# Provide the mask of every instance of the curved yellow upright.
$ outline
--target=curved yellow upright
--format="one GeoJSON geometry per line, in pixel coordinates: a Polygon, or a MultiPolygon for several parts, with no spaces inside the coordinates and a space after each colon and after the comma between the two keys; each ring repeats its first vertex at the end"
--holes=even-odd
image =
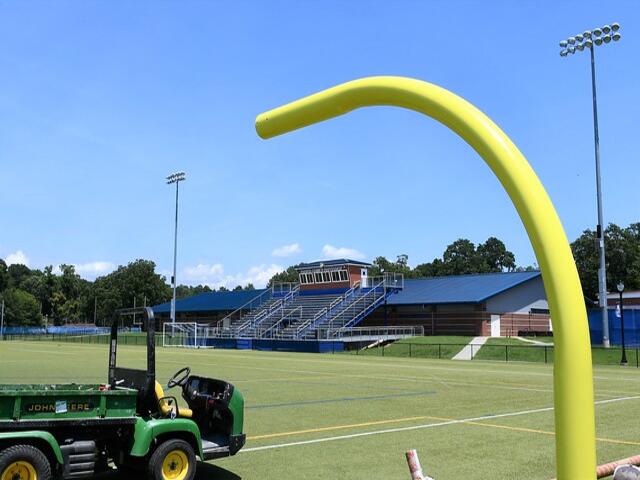
{"type": "Polygon", "coordinates": [[[478,152],[498,178],[510,197],[522,220],[534,249],[541,270],[554,328],[555,355],[554,372],[554,391],[556,435],[557,474],[558,480],[586,480],[596,478],[595,431],[591,353],[587,318],[578,274],[566,236],[557,214],[542,184],[525,158],[501,129],[477,108],[460,97],[436,85],[410,78],[382,76],[355,80],[312,95],[259,115],[256,120],[256,129],[261,138],[269,138],[344,114],[359,107],[389,105],[415,110],[435,119],[453,130],[478,152]]]}

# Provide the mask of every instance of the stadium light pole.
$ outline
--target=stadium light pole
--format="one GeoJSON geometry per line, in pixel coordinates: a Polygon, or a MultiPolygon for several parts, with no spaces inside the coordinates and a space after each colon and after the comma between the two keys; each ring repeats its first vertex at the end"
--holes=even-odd
{"type": "Polygon", "coordinates": [[[610,348],[607,300],[606,269],[603,212],[602,201],[600,157],[595,71],[595,47],[610,43],[612,40],[616,42],[620,40],[621,36],[619,32],[620,26],[617,22],[611,24],[589,30],[559,42],[561,49],[560,56],[565,57],[586,49],[590,50],[594,131],[595,161],[598,224],[596,230],[596,237],[600,257],[598,274],[599,286],[599,305],[601,309],[603,330],[603,347],[610,348]]]}
{"type": "Polygon", "coordinates": [[[186,173],[181,171],[172,174],[167,177],[167,184],[176,184],[175,203],[175,218],[174,241],[174,249],[173,268],[172,285],[173,291],[171,305],[171,322],[175,324],[176,316],[176,291],[177,281],[176,277],[177,261],[177,242],[178,220],[178,209],[179,187],[179,182],[186,180],[186,173]]]}

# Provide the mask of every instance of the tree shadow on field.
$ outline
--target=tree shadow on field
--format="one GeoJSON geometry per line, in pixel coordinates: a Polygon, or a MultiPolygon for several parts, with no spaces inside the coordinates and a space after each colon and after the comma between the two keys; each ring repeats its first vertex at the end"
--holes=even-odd
{"type": "MultiPolygon", "coordinates": [[[[240,480],[243,478],[232,472],[218,466],[207,463],[199,462],[198,461],[196,474],[194,480],[240,480]]],[[[144,478],[144,474],[134,474],[132,475],[114,470],[110,472],[98,475],[93,480],[139,480],[140,478],[144,478]]]]}

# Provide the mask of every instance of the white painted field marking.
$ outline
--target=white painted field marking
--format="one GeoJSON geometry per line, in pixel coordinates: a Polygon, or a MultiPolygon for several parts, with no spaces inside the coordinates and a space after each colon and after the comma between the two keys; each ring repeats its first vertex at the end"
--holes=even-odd
{"type": "Polygon", "coordinates": [[[485,344],[489,337],[479,336],[474,338],[459,352],[451,360],[472,360],[484,344],[485,344]]]}
{"type": "MultiPolygon", "coordinates": [[[[499,414],[488,415],[477,417],[433,423],[388,429],[337,436],[301,441],[247,448],[240,451],[242,453],[247,453],[275,449],[328,442],[332,441],[345,440],[362,437],[417,430],[468,423],[501,418],[513,417],[553,411],[555,407],[545,407],[542,408],[499,414]]],[[[631,396],[604,400],[595,402],[596,405],[606,404],[636,399],[640,399],[640,396],[631,396]]]]}

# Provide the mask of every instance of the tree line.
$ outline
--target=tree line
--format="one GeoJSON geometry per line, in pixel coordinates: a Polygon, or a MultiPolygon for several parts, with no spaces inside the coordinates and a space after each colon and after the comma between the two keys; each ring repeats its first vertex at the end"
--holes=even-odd
{"type": "MultiPolygon", "coordinates": [[[[40,326],[44,324],[92,323],[96,318],[99,323],[109,320],[117,308],[160,304],[172,298],[172,290],[165,277],[156,272],[156,264],[150,260],[138,259],[92,281],[80,278],[73,265],[62,264],[57,271],[50,265],[41,270],[18,264],[7,265],[0,258],[0,302],[5,301],[5,325],[40,326]]],[[[442,255],[426,263],[410,266],[408,254],[400,254],[392,261],[381,255],[375,258],[369,274],[374,277],[386,272],[402,273],[407,279],[451,275],[536,270],[537,266],[517,266],[514,255],[501,240],[491,236],[484,243],[476,244],[462,237],[448,245],[442,255]]],[[[623,281],[627,290],[640,289],[640,223],[634,223],[625,228],[611,223],[605,230],[608,290],[615,291],[617,282],[623,281]]],[[[596,232],[586,229],[571,245],[587,304],[591,304],[597,300],[599,259],[596,232]]],[[[178,299],[215,290],[207,285],[179,285],[176,290],[178,299]]],[[[298,282],[298,275],[293,265],[270,278],[269,285],[279,282],[298,282]]],[[[236,286],[233,290],[254,290],[254,285],[236,286]]],[[[224,287],[220,287],[217,291],[230,291],[224,287]]]]}
{"type": "MultiPolygon", "coordinates": [[[[383,272],[401,273],[407,278],[418,278],[466,274],[538,270],[538,266],[517,266],[514,253],[507,249],[503,241],[491,236],[484,243],[476,244],[467,239],[461,238],[448,245],[442,255],[426,263],[410,267],[408,255],[404,254],[397,255],[396,260],[390,260],[383,256],[376,257],[369,272],[370,276],[380,276],[383,272]]],[[[616,291],[616,284],[623,280],[626,290],[640,289],[640,223],[633,223],[626,227],[610,224],[605,230],[607,285],[609,291],[616,291]]],[[[572,243],[571,247],[582,285],[585,300],[590,307],[597,302],[599,255],[595,231],[587,229],[572,243]]],[[[275,275],[270,281],[270,285],[276,282],[298,282],[298,275],[294,267],[290,266],[285,271],[275,275]]]]}
{"type": "MultiPolygon", "coordinates": [[[[117,309],[138,306],[150,306],[169,301],[172,296],[172,289],[165,277],[157,273],[155,262],[148,260],[138,259],[125,266],[119,266],[115,271],[91,281],[82,278],[77,274],[73,265],[62,264],[57,271],[50,265],[41,270],[33,269],[21,264],[8,265],[0,258],[0,302],[5,301],[5,325],[35,326],[86,323],[92,323],[97,319],[99,324],[109,320],[117,309]]],[[[200,293],[216,291],[206,285],[179,285],[176,289],[177,299],[200,293]]],[[[238,286],[233,290],[254,289],[253,285],[238,286]]],[[[229,291],[224,286],[217,291],[229,291]]]]}

